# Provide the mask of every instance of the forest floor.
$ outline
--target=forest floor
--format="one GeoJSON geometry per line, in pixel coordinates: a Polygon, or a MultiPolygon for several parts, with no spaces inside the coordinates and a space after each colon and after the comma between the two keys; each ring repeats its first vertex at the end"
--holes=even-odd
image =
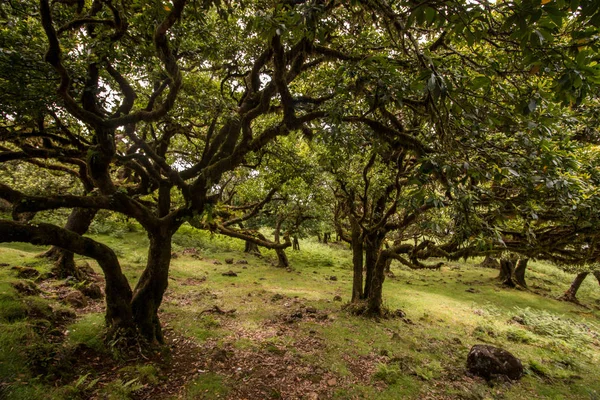
{"type": "MultiPolygon", "coordinates": [[[[582,306],[556,300],[567,289],[574,276],[545,263],[531,262],[527,274],[529,290],[507,289],[497,283],[498,271],[475,266],[479,260],[446,263],[440,270],[411,271],[395,263],[384,285],[384,302],[390,310],[402,310],[406,316],[378,321],[352,316],[341,308],[349,299],[352,281],[351,254],[345,245],[339,243],[323,244],[308,240],[301,241],[301,251],[288,250],[291,269],[275,268],[275,255],[264,250],[261,258],[243,253],[243,242],[185,228],[175,236],[169,285],[160,313],[168,346],[161,353],[144,359],[125,359],[114,351],[118,344],[102,341],[103,301],[87,299],[86,305],[76,308],[64,302],[78,287],[70,282],[38,279],[33,286],[14,266],[34,268],[44,275],[51,265],[35,256],[45,248],[22,244],[6,244],[0,247],[0,398],[27,399],[397,399],[600,399],[600,287],[589,277],[578,294],[582,306]],[[467,375],[465,363],[471,345],[485,343],[505,348],[522,360],[527,374],[518,382],[487,381],[467,375]],[[13,287],[20,282],[33,288],[30,295],[19,294],[13,287]]],[[[146,260],[147,240],[141,232],[114,232],[110,235],[92,235],[116,250],[130,283],[140,276],[146,260]]],[[[98,274],[99,270],[93,261],[78,259],[79,264],[88,263],[98,274]]]]}

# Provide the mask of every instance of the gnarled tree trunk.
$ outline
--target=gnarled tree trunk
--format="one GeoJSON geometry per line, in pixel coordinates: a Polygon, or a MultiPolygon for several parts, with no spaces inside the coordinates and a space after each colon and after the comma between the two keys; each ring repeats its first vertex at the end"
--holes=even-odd
{"type": "MultiPolygon", "coordinates": [[[[576,303],[580,303],[579,302],[576,297],[578,291],[581,285],[589,273],[590,272],[582,272],[577,275],[573,281],[570,287],[560,298],[560,300],[576,303]]],[[[600,278],[599,281],[600,283],[600,278]]]]}
{"type": "Polygon", "coordinates": [[[372,276],[369,294],[367,301],[367,307],[366,314],[375,317],[383,315],[382,300],[382,291],[385,278],[385,268],[387,259],[386,257],[380,256],[376,262],[372,276]]]}
{"type": "Polygon", "coordinates": [[[525,274],[527,266],[529,259],[527,258],[522,258],[518,260],[515,268],[513,274],[514,279],[518,285],[523,286],[521,287],[527,288],[527,285],[525,279],[525,274]]]}
{"type": "Polygon", "coordinates": [[[360,226],[354,217],[350,217],[351,225],[351,243],[353,267],[353,276],[352,297],[351,302],[355,303],[363,299],[363,270],[364,266],[363,259],[363,239],[360,226]]]}
{"type": "Polygon", "coordinates": [[[293,237],[293,250],[295,250],[299,251],[300,249],[299,240],[297,236],[295,234],[293,237]]]}
{"type": "Polygon", "coordinates": [[[260,256],[261,255],[259,247],[256,243],[247,240],[246,239],[245,244],[244,252],[260,256]]]}
{"type": "Polygon", "coordinates": [[[508,258],[504,258],[500,260],[500,274],[498,278],[504,286],[515,287],[516,285],[512,278],[514,270],[514,261],[508,258]]]}
{"type": "Polygon", "coordinates": [[[168,285],[168,278],[171,255],[171,242],[172,232],[165,232],[165,228],[160,228],[149,232],[149,236],[150,242],[147,265],[135,288],[132,301],[132,308],[134,320],[140,333],[151,343],[164,343],[164,339],[158,315],[158,310],[161,304],[163,297],[168,285]]]}
{"type": "Polygon", "coordinates": [[[385,278],[385,257],[380,257],[382,242],[385,235],[376,232],[366,235],[365,240],[365,264],[366,270],[365,287],[363,295],[367,302],[367,307],[366,314],[374,316],[382,315],[382,292],[383,282],[385,278]]]}

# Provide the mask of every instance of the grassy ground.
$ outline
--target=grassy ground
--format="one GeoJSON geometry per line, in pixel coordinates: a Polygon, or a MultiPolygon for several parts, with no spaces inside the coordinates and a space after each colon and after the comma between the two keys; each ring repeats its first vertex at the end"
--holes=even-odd
{"type": "MultiPolygon", "coordinates": [[[[584,282],[578,297],[588,308],[555,300],[568,287],[573,277],[547,264],[532,262],[527,274],[531,291],[500,288],[494,278],[499,272],[474,266],[478,260],[446,264],[440,271],[411,271],[394,264],[384,287],[385,303],[391,309],[402,309],[407,317],[376,322],[346,314],[340,307],[349,300],[351,284],[351,253],[340,244],[323,245],[309,240],[301,241],[302,251],[288,251],[292,270],[274,268],[275,253],[263,252],[262,259],[244,254],[242,242],[185,228],[175,236],[171,276],[161,313],[170,350],[155,359],[138,361],[118,358],[101,339],[103,321],[102,302],[91,302],[74,317],[63,302],[65,282],[43,282],[41,295],[20,296],[11,285],[20,280],[11,266],[30,266],[45,274],[50,266],[34,256],[44,249],[22,244],[2,245],[0,254],[0,288],[0,396],[12,399],[128,398],[213,399],[219,398],[390,399],[524,399],[600,399],[600,289],[591,278],[584,282]],[[522,360],[527,373],[519,383],[491,382],[467,376],[464,363],[471,345],[486,343],[506,348],[522,360]],[[230,270],[238,274],[234,277],[221,275],[230,270]]],[[[112,236],[97,234],[93,237],[116,249],[127,276],[132,282],[141,274],[146,258],[147,240],[142,233],[121,231],[112,236]]]]}

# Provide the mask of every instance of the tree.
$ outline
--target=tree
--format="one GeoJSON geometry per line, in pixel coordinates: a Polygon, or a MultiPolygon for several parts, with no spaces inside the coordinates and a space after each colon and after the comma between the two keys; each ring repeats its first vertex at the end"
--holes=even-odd
{"type": "MultiPolygon", "coordinates": [[[[367,264],[376,266],[379,259],[410,254],[409,265],[432,254],[452,255],[460,244],[475,248],[470,235],[490,231],[474,207],[493,209],[479,199],[488,172],[501,164],[502,181],[513,169],[497,146],[510,142],[509,151],[519,147],[513,136],[525,141],[532,132],[519,132],[531,122],[544,122],[539,110],[546,103],[551,110],[557,102],[582,104],[599,76],[594,57],[596,27],[585,25],[600,18],[592,0],[573,4],[541,4],[537,1],[487,3],[454,2],[422,3],[371,0],[362,2],[320,1],[243,2],[203,1],[190,8],[185,0],[163,3],[93,1],[74,4],[40,0],[39,9],[29,0],[16,8],[2,8],[17,20],[19,28],[8,35],[12,54],[2,54],[2,71],[8,71],[12,58],[24,65],[32,65],[41,82],[32,86],[27,71],[10,71],[11,80],[1,81],[10,94],[22,89],[24,96],[2,96],[4,124],[0,161],[41,162],[43,168],[74,172],[90,183],[89,195],[43,193],[35,197],[8,185],[0,186],[0,196],[12,202],[14,214],[56,209],[112,210],[138,221],[151,239],[147,265],[128,302],[133,324],[150,343],[163,341],[157,312],[168,283],[172,236],[185,221],[206,219],[220,203],[218,187],[226,176],[278,138],[300,130],[309,139],[320,131],[339,147],[361,135],[367,137],[362,170],[394,165],[393,178],[409,167],[437,186],[430,201],[450,201],[458,219],[447,249],[427,239],[412,247],[397,246],[376,254],[385,235],[379,228],[399,207],[397,201],[428,208],[427,197],[409,190],[416,182],[400,187],[387,175],[361,210],[354,198],[345,203],[354,219],[373,214],[363,235],[370,249],[367,264]],[[24,32],[43,32],[44,41],[35,40],[28,49],[24,32]],[[45,64],[37,62],[46,47],[45,64]]],[[[378,266],[369,279],[373,311],[380,309],[382,280],[378,266]]],[[[60,235],[61,243],[52,243],[70,251],[82,249],[68,242],[82,236],[60,235]]],[[[42,242],[37,236],[51,231],[24,229],[19,239],[42,242]]],[[[519,232],[505,230],[504,237],[519,238],[519,232]]],[[[542,133],[548,124],[539,124],[534,133],[542,133]]]]}

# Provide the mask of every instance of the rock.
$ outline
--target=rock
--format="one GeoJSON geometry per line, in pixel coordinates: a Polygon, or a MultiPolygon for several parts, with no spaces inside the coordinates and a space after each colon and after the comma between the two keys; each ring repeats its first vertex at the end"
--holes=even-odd
{"type": "Polygon", "coordinates": [[[219,261],[217,260],[212,263],[215,265],[221,265],[223,264],[219,261]]]}
{"type": "Polygon", "coordinates": [[[99,285],[95,283],[92,282],[80,288],[81,293],[88,297],[92,299],[101,299],[103,298],[103,294],[101,289],[99,285]]]}
{"type": "Polygon", "coordinates": [[[271,301],[274,302],[284,299],[284,296],[278,293],[274,294],[271,298],[271,301]]]}
{"type": "Polygon", "coordinates": [[[340,302],[342,301],[342,297],[338,295],[336,295],[335,297],[334,295],[333,301],[336,301],[340,302]]]}
{"type": "Polygon", "coordinates": [[[175,252],[172,252],[171,255],[171,259],[174,259],[178,258],[179,255],[175,252]]]}
{"type": "Polygon", "coordinates": [[[336,281],[338,280],[337,276],[330,276],[328,279],[332,281],[336,281]]]}
{"type": "Polygon", "coordinates": [[[400,318],[404,318],[406,317],[406,313],[402,310],[400,309],[396,309],[390,314],[394,317],[400,318]]]}
{"type": "Polygon", "coordinates": [[[517,380],[522,377],[524,370],[521,361],[509,352],[503,349],[488,345],[474,345],[469,352],[467,359],[467,369],[473,374],[484,378],[488,380],[494,377],[504,376],[512,380],[517,380]]]}
{"type": "Polygon", "coordinates": [[[477,289],[471,288],[467,289],[464,291],[471,293],[479,293],[481,292],[477,289]]]}
{"type": "Polygon", "coordinates": [[[11,265],[8,263],[0,263],[0,267],[7,267],[11,265]]]}
{"type": "Polygon", "coordinates": [[[233,258],[228,258],[224,260],[226,264],[233,264],[234,260],[233,258]]]}
{"type": "Polygon", "coordinates": [[[236,277],[238,276],[237,273],[236,273],[231,270],[230,270],[227,272],[222,273],[222,276],[236,277]]]}
{"type": "Polygon", "coordinates": [[[78,291],[68,293],[62,300],[67,304],[70,305],[75,308],[82,308],[88,305],[87,301],[85,297],[82,293],[78,291]]]}
{"type": "Polygon", "coordinates": [[[305,312],[309,314],[315,314],[317,313],[317,309],[314,307],[306,307],[305,312]]]}
{"type": "Polygon", "coordinates": [[[303,317],[303,316],[302,312],[298,311],[296,312],[291,314],[290,317],[290,318],[295,319],[302,319],[303,317]]]}
{"type": "Polygon", "coordinates": [[[236,264],[248,264],[248,261],[243,259],[241,259],[237,261],[236,264]]]}
{"type": "Polygon", "coordinates": [[[327,380],[327,384],[330,386],[334,386],[338,383],[337,382],[336,378],[332,378],[327,380]]]}
{"type": "Polygon", "coordinates": [[[27,280],[22,280],[24,281],[20,281],[13,283],[12,284],[13,288],[20,294],[28,296],[37,295],[41,293],[41,291],[35,283],[31,281],[27,280]]]}
{"type": "Polygon", "coordinates": [[[28,267],[16,266],[15,266],[11,268],[11,269],[16,271],[17,275],[18,278],[25,279],[33,279],[37,278],[40,274],[36,269],[28,267]]]}

